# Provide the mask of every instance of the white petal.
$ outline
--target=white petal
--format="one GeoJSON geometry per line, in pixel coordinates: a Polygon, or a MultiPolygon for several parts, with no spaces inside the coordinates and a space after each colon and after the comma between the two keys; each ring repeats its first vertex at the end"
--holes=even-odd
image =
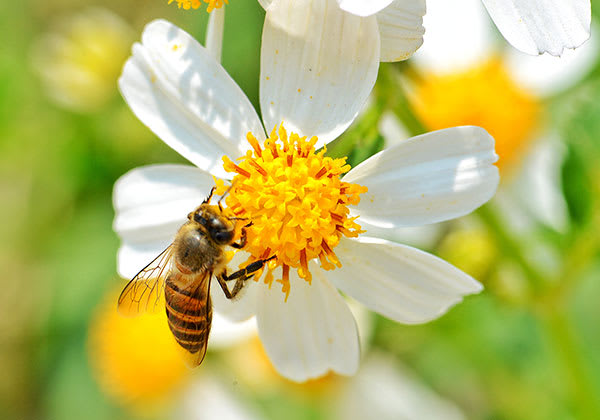
{"type": "Polygon", "coordinates": [[[378,23],[381,40],[381,55],[380,60],[384,62],[392,62],[408,59],[423,43],[423,35],[425,32],[423,25],[423,17],[426,12],[426,7],[425,0],[395,0],[387,7],[376,15],[378,23]]]}
{"type": "Polygon", "coordinates": [[[223,38],[225,13],[225,7],[220,7],[222,8],[215,9],[210,13],[206,35],[206,50],[212,54],[216,61],[221,62],[223,38]]]}
{"type": "Polygon", "coordinates": [[[221,159],[225,153],[233,159],[239,157],[248,146],[244,136],[251,130],[260,140],[265,135],[255,110],[242,91],[209,52],[184,31],[165,21],[159,20],[147,25],[142,36],[142,44],[134,44],[133,55],[126,63],[118,83],[123,96],[138,118],[171,147],[200,168],[208,171],[215,175],[225,177],[221,159]]]}
{"type": "Polygon", "coordinates": [[[275,0],[267,10],[262,41],[261,62],[260,99],[266,130],[270,130],[283,121],[287,129],[303,135],[319,137],[318,147],[334,139],[346,129],[355,118],[371,91],[376,78],[379,62],[380,41],[375,17],[361,18],[340,10],[335,0],[275,0]]]}
{"type": "Polygon", "coordinates": [[[269,290],[265,285],[259,296],[257,308],[257,321],[260,338],[271,361],[280,374],[292,380],[300,382],[321,376],[331,371],[347,375],[354,374],[358,369],[360,353],[356,324],[350,310],[344,300],[330,283],[325,279],[321,269],[316,266],[312,268],[313,276],[312,285],[301,279],[291,271],[290,275],[291,289],[287,302],[283,301],[285,296],[275,284],[269,290]]]}
{"type": "Polygon", "coordinates": [[[342,239],[335,250],[343,265],[342,269],[336,269],[326,273],[328,278],[343,292],[353,297],[374,311],[395,321],[410,324],[423,323],[437,318],[445,313],[453,306],[462,301],[462,296],[482,291],[482,286],[477,281],[445,261],[430,254],[408,246],[376,238],[361,237],[357,239],[342,239]]]}
{"type": "Polygon", "coordinates": [[[210,350],[226,349],[238,343],[256,335],[257,331],[255,317],[242,322],[232,322],[228,319],[224,317],[214,310],[212,318],[212,323],[210,333],[210,338],[208,344],[210,350]]]}
{"type": "Polygon", "coordinates": [[[118,250],[117,255],[117,271],[120,276],[125,279],[131,279],[143,268],[151,262],[172,242],[177,229],[177,226],[174,231],[168,234],[165,234],[160,238],[150,241],[136,242],[124,240],[118,250]]]}
{"type": "Polygon", "coordinates": [[[498,158],[494,151],[494,140],[483,128],[470,126],[451,128],[428,133],[399,143],[378,153],[354,168],[344,177],[344,181],[355,183],[368,187],[369,191],[361,195],[361,202],[351,210],[362,219],[373,225],[383,227],[412,226],[449,220],[469,213],[489,200],[495,193],[499,180],[498,169],[493,164],[498,158]]]}
{"type": "Polygon", "coordinates": [[[358,16],[369,16],[378,12],[388,6],[394,0],[337,0],[338,4],[341,9],[358,16]]]}
{"type": "Polygon", "coordinates": [[[591,14],[591,0],[483,0],[484,4],[502,35],[514,46],[518,49],[529,54],[540,54],[547,52],[556,56],[562,54],[564,48],[576,48],[588,39],[590,34],[591,14]]]}
{"type": "Polygon", "coordinates": [[[134,169],[123,176],[116,182],[113,193],[113,202],[116,214],[113,226],[115,231],[123,241],[123,248],[119,251],[118,270],[122,276],[130,278],[148,263],[169,244],[179,228],[186,220],[187,214],[198,206],[206,197],[214,183],[210,175],[194,167],[182,165],[153,165],[134,169]]]}
{"type": "Polygon", "coordinates": [[[258,0],[261,6],[266,10],[273,2],[273,0],[258,0]]]}
{"type": "Polygon", "coordinates": [[[480,0],[427,0],[427,13],[424,17],[424,25],[427,29],[424,35],[424,44],[413,56],[414,62],[428,73],[451,73],[466,70],[484,61],[491,55],[497,53],[496,32],[489,22],[489,16],[480,0]]]}

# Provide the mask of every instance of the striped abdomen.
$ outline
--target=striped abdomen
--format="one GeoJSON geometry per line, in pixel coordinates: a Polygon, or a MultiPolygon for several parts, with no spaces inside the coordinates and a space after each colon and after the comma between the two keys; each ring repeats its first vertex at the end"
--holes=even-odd
{"type": "Polygon", "coordinates": [[[179,345],[197,358],[196,364],[200,363],[203,359],[211,326],[212,310],[209,287],[210,276],[204,275],[197,276],[190,284],[191,287],[184,287],[180,284],[182,275],[172,274],[165,281],[165,295],[167,316],[170,329],[179,345]]]}

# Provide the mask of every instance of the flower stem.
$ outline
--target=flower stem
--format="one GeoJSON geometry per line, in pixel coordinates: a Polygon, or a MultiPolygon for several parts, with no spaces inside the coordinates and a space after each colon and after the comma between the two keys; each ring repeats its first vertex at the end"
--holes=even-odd
{"type": "Polygon", "coordinates": [[[546,306],[542,314],[542,320],[548,334],[558,352],[568,384],[571,399],[578,411],[576,418],[584,419],[595,420],[600,418],[600,407],[594,387],[585,367],[585,364],[581,357],[581,352],[575,336],[571,327],[565,315],[562,305],[551,307],[546,306]]]}

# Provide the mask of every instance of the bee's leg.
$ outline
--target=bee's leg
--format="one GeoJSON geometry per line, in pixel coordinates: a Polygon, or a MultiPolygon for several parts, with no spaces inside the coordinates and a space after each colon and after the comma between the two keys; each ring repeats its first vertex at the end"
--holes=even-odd
{"type": "Polygon", "coordinates": [[[203,201],[203,204],[210,203],[210,201],[212,198],[216,189],[216,187],[212,187],[208,197],[203,201]]]}
{"type": "Polygon", "coordinates": [[[216,276],[222,289],[228,299],[234,299],[243,286],[245,281],[253,277],[256,271],[260,270],[266,262],[276,257],[275,256],[269,257],[271,258],[258,260],[250,264],[246,267],[235,272],[229,275],[225,272],[218,276],[216,276]],[[236,280],[232,291],[230,292],[226,282],[232,280],[236,280]]]}

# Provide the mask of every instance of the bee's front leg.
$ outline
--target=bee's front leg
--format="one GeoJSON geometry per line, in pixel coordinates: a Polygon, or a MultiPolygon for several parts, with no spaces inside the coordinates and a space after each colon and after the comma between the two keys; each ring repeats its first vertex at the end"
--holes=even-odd
{"type": "Polygon", "coordinates": [[[254,274],[263,267],[265,263],[276,257],[272,255],[270,258],[258,260],[250,264],[246,267],[235,272],[228,276],[226,271],[216,277],[226,297],[229,299],[235,298],[244,285],[245,281],[253,277],[254,274]],[[233,289],[230,291],[226,281],[236,280],[233,289]]]}

